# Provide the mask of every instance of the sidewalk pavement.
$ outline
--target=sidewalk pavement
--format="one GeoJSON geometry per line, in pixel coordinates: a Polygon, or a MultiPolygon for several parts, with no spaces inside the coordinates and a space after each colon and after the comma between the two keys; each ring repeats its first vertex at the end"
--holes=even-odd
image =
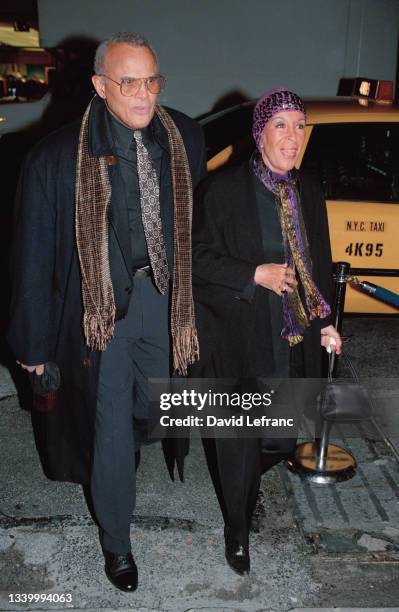
{"type": "MultiPolygon", "coordinates": [[[[21,409],[11,379],[3,368],[0,378],[0,610],[71,609],[79,610],[192,611],[244,612],[265,610],[358,609],[399,610],[399,465],[394,451],[399,449],[398,439],[386,440],[370,431],[365,438],[345,440],[355,452],[360,468],[353,479],[339,485],[324,487],[307,484],[281,466],[270,471],[263,479],[251,537],[251,573],[249,577],[239,577],[227,565],[224,558],[222,521],[199,441],[194,439],[186,462],[184,483],[170,481],[159,444],[144,449],[138,476],[137,504],[131,531],[134,553],[139,569],[139,588],[135,593],[125,594],[114,589],[104,575],[102,555],[97,540],[97,530],[88,512],[81,488],[75,484],[50,482],[42,474],[34,444],[29,413],[21,409]],[[45,597],[47,601],[24,603],[22,594],[45,597]],[[62,594],[72,601],[58,602],[62,594]]],[[[356,333],[350,352],[362,374],[383,377],[398,376],[398,354],[399,319],[391,318],[389,323],[373,325],[369,320],[354,319],[348,323],[348,333],[356,333]],[[365,361],[364,345],[373,339],[372,352],[378,346],[380,360],[365,361]]],[[[387,435],[398,429],[398,417],[392,407],[399,406],[399,379],[387,391],[376,383],[376,392],[381,409],[379,424],[387,435]]]]}

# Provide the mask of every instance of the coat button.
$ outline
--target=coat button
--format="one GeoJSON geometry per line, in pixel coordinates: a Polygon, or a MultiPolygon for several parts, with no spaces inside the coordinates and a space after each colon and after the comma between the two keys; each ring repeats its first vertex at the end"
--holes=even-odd
{"type": "Polygon", "coordinates": [[[131,287],[127,287],[126,289],[125,287],[125,291],[129,294],[131,294],[132,290],[132,289],[131,287]]]}

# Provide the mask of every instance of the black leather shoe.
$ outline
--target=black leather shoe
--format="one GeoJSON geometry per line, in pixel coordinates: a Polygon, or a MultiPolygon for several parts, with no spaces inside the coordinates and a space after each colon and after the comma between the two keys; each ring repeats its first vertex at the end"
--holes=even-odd
{"type": "Polygon", "coordinates": [[[118,554],[109,552],[104,549],[105,567],[105,572],[108,578],[113,585],[120,590],[130,592],[137,590],[138,580],[138,573],[136,564],[131,553],[125,554],[118,554]]]}
{"type": "Polygon", "coordinates": [[[250,558],[248,549],[246,548],[235,539],[230,530],[229,527],[225,526],[224,534],[225,540],[225,557],[230,567],[237,573],[241,575],[245,575],[249,573],[250,569],[250,558]]]}

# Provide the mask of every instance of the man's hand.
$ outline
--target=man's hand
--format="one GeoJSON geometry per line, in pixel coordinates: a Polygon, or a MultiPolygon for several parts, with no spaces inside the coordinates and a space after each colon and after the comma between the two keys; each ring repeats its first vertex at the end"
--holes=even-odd
{"type": "Polygon", "coordinates": [[[295,273],[293,269],[289,267],[287,263],[281,264],[270,263],[257,266],[254,279],[255,283],[273,291],[280,296],[286,291],[291,294],[297,285],[295,277],[295,273]]]}
{"type": "Polygon", "coordinates": [[[329,348],[338,355],[341,353],[342,347],[342,340],[340,335],[333,325],[330,325],[321,329],[321,345],[327,349],[329,348]]]}
{"type": "Polygon", "coordinates": [[[30,373],[34,372],[39,376],[43,374],[44,370],[44,364],[42,364],[30,366],[17,361],[17,362],[22,368],[26,370],[30,373]]]}

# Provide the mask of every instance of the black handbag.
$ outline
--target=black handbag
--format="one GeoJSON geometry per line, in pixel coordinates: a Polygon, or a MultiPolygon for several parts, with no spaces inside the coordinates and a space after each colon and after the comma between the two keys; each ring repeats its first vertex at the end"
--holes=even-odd
{"type": "Polygon", "coordinates": [[[349,358],[343,354],[342,357],[345,361],[352,375],[352,379],[332,378],[332,357],[330,354],[328,381],[320,396],[319,411],[321,418],[329,422],[344,423],[351,423],[360,422],[369,419],[372,413],[372,402],[366,387],[360,382],[356,371],[349,358]]]}

